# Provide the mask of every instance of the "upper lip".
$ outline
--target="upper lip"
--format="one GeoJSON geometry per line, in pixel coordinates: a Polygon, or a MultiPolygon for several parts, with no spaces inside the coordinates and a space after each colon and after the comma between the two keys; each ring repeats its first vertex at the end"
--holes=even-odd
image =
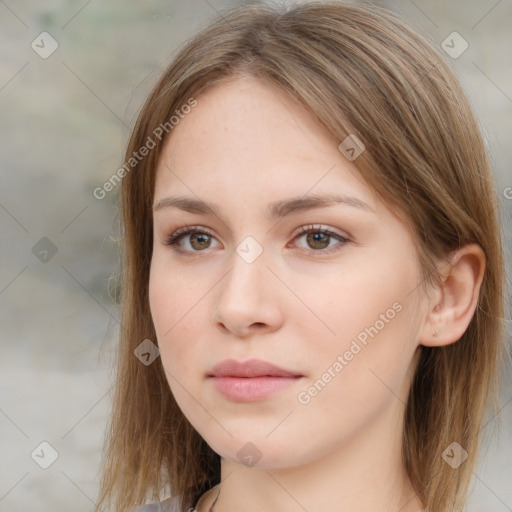
{"type": "Polygon", "coordinates": [[[287,370],[279,367],[271,363],[258,359],[251,359],[245,362],[241,362],[231,359],[227,359],[215,365],[208,374],[208,377],[260,377],[264,376],[287,377],[297,377],[302,376],[296,372],[287,370]]]}

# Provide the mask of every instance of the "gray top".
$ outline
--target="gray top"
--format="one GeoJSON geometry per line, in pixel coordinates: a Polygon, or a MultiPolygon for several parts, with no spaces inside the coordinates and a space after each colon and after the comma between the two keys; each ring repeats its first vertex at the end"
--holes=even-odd
{"type": "Polygon", "coordinates": [[[176,496],[167,499],[159,503],[154,503],[138,507],[132,511],[134,512],[189,512],[181,509],[180,504],[180,496],[176,496]]]}
{"type": "Polygon", "coordinates": [[[197,512],[195,508],[203,502],[205,498],[213,489],[218,488],[217,495],[212,505],[215,504],[220,493],[220,483],[219,483],[201,495],[193,507],[189,507],[186,511],[182,503],[182,496],[180,495],[168,498],[161,502],[157,503],[153,503],[137,507],[131,512],[197,512]]]}

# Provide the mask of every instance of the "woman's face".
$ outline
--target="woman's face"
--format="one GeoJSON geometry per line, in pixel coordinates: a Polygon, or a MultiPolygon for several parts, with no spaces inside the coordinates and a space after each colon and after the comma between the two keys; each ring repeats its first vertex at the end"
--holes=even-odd
{"type": "Polygon", "coordinates": [[[184,415],[215,452],[232,461],[265,468],[300,465],[347,448],[359,435],[373,436],[375,448],[384,440],[400,439],[404,406],[410,385],[425,309],[414,245],[408,230],[376,197],[356,172],[352,163],[337,145],[313,116],[296,105],[285,94],[249,78],[217,85],[196,99],[198,105],[175,126],[161,156],[156,177],[154,217],[154,240],[149,287],[151,311],[162,361],[170,388],[184,415]],[[289,371],[288,376],[270,376],[264,367],[256,368],[254,378],[228,367],[226,377],[212,377],[214,366],[228,358],[242,363],[257,358],[289,371]],[[179,232],[172,246],[167,243],[180,227],[192,227],[190,233],[179,232]],[[327,201],[334,195],[342,200],[327,201]]]}

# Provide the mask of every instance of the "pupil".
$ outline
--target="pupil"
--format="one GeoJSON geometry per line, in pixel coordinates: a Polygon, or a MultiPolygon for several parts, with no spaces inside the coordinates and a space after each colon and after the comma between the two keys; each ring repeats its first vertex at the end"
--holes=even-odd
{"type": "Polygon", "coordinates": [[[324,248],[326,247],[325,243],[329,236],[322,233],[315,233],[313,234],[309,234],[308,237],[308,243],[314,247],[315,248],[324,248]]]}
{"type": "Polygon", "coordinates": [[[198,233],[200,234],[196,234],[191,237],[191,242],[194,247],[194,242],[196,242],[201,246],[198,248],[204,248],[206,243],[206,248],[209,244],[208,245],[209,240],[208,239],[209,235],[198,233]]]}

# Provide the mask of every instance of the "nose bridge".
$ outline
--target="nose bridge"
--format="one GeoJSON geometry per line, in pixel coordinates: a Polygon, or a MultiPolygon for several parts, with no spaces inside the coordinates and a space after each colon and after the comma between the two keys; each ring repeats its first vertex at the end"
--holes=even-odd
{"type": "Polygon", "coordinates": [[[257,303],[264,279],[269,279],[265,274],[265,262],[262,253],[254,257],[254,249],[245,242],[240,243],[232,257],[231,264],[231,268],[226,277],[226,283],[222,290],[222,295],[221,299],[223,303],[238,305],[241,309],[257,303]]]}
{"type": "Polygon", "coordinates": [[[253,239],[246,238],[237,246],[230,262],[231,268],[225,277],[224,283],[220,290],[214,313],[214,321],[222,323],[227,329],[241,331],[248,328],[253,324],[272,324],[271,305],[272,300],[271,296],[273,288],[272,284],[267,281],[273,277],[267,269],[262,247],[253,239]]]}

